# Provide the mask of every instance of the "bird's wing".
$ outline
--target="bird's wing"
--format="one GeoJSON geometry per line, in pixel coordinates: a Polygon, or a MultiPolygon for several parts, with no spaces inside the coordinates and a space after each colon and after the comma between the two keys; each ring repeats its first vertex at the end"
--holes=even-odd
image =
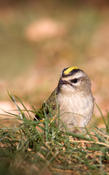
{"type": "Polygon", "coordinates": [[[40,119],[44,118],[45,114],[46,115],[49,117],[51,117],[55,115],[56,113],[56,109],[58,108],[57,99],[57,87],[52,93],[48,99],[43,103],[41,108],[37,111],[35,116],[35,120],[42,120],[40,119]]]}

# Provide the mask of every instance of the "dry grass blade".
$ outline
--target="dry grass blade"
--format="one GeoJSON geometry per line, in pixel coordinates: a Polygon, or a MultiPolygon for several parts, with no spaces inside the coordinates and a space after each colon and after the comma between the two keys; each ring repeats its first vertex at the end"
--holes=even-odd
{"type": "Polygon", "coordinates": [[[101,142],[93,141],[81,140],[82,141],[78,140],[73,140],[75,141],[71,144],[76,143],[82,143],[80,144],[84,143],[91,144],[101,145],[106,147],[109,148],[109,144],[108,144],[101,142]]]}

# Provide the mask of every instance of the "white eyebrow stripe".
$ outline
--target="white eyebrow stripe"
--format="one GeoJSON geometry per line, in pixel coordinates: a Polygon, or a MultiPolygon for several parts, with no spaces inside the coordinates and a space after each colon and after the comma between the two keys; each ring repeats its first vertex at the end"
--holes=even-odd
{"type": "Polygon", "coordinates": [[[83,72],[79,72],[77,73],[73,76],[73,80],[75,78],[80,79],[78,78],[83,78],[85,76],[83,72]]]}
{"type": "Polygon", "coordinates": [[[71,79],[80,79],[84,77],[85,76],[77,76],[79,77],[76,76],[71,79]]]}

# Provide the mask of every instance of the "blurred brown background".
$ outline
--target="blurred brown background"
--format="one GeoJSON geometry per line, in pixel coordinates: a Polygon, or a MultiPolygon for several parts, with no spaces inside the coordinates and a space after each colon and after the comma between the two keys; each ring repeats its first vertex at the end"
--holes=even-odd
{"type": "MultiPolygon", "coordinates": [[[[54,0],[37,1],[33,0],[1,0],[0,3],[0,104],[1,108],[5,108],[7,110],[11,108],[7,91],[18,96],[29,105],[33,105],[37,108],[50,94],[57,84],[61,72],[64,67],[71,66],[78,66],[86,71],[92,80],[92,89],[97,103],[105,115],[109,110],[109,1],[91,0],[76,0],[54,0]]],[[[98,115],[97,111],[94,112],[98,115]]]]}

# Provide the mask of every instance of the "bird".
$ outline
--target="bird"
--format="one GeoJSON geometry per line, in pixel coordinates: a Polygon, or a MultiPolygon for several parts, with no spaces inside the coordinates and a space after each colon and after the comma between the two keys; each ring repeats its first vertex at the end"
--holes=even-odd
{"type": "Polygon", "coordinates": [[[91,81],[87,74],[81,69],[76,66],[72,66],[63,69],[57,86],[46,101],[43,103],[41,108],[37,111],[34,119],[37,120],[42,120],[42,119],[45,115],[50,118],[59,114],[60,119],[61,123],[62,123],[60,128],[64,128],[64,127],[69,131],[73,132],[75,128],[80,128],[78,129],[83,130],[88,124],[92,117],[94,108],[94,98],[91,89],[91,81]]]}

